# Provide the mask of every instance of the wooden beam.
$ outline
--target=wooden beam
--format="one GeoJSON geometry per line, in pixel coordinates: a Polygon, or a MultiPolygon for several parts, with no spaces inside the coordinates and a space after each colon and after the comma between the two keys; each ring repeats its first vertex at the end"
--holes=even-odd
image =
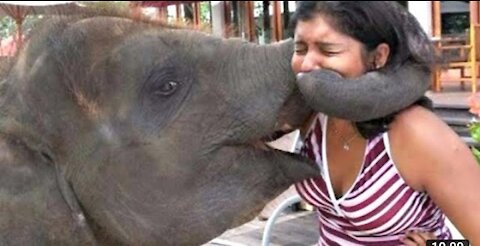
{"type": "Polygon", "coordinates": [[[441,10],[440,1],[432,1],[432,32],[433,36],[438,37],[442,36],[441,35],[441,10]]]}
{"type": "Polygon", "coordinates": [[[194,2],[192,7],[193,9],[193,23],[195,26],[199,26],[201,22],[201,18],[200,3],[196,2],[194,2]]]}
{"type": "Polygon", "coordinates": [[[223,1],[224,5],[224,22],[225,26],[224,31],[224,37],[228,38],[229,37],[231,36],[232,32],[232,20],[231,16],[232,6],[231,7],[232,2],[230,1],[223,1]]]}
{"type": "Polygon", "coordinates": [[[256,37],[255,32],[255,24],[254,15],[253,10],[254,12],[254,1],[244,1],[245,5],[245,9],[244,7],[245,13],[244,12],[245,23],[246,39],[251,42],[255,41],[256,37]]]}
{"type": "Polygon", "coordinates": [[[470,20],[470,23],[475,24],[479,24],[480,20],[479,19],[479,1],[469,1],[470,20]]]}
{"type": "MultiPolygon", "coordinates": [[[[440,37],[442,33],[441,21],[440,18],[441,16],[440,1],[432,1],[432,11],[431,9],[432,17],[432,36],[436,37],[440,37]]],[[[441,88],[440,82],[440,78],[441,72],[440,68],[436,63],[435,65],[435,69],[431,76],[432,78],[432,88],[434,92],[439,92],[441,88]]]]}
{"type": "Polygon", "coordinates": [[[179,4],[177,4],[175,5],[176,9],[176,17],[175,17],[177,22],[181,21],[181,5],[179,4]]]}
{"type": "Polygon", "coordinates": [[[129,10],[131,15],[133,19],[140,19],[142,16],[142,7],[138,4],[130,2],[129,6],[129,10]]]}
{"type": "Polygon", "coordinates": [[[157,18],[162,21],[167,22],[168,20],[168,14],[167,7],[162,7],[158,8],[157,18]]]}
{"type": "Polygon", "coordinates": [[[281,7],[282,1],[271,1],[271,3],[273,8],[273,12],[272,31],[272,41],[279,41],[283,39],[283,29],[282,20],[281,7]]]}

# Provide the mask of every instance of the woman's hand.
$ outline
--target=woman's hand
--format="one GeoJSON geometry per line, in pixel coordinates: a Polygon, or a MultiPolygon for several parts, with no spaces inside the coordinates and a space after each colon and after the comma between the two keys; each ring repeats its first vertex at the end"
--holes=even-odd
{"type": "Polygon", "coordinates": [[[425,246],[427,241],[428,240],[432,240],[436,239],[436,237],[433,233],[429,232],[414,231],[410,231],[406,233],[405,237],[401,240],[405,245],[406,246],[425,246]]]}

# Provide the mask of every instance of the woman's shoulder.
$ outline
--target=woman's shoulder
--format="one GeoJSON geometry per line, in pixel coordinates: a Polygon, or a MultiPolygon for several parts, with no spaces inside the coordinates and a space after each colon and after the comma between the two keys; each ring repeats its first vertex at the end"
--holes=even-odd
{"type": "Polygon", "coordinates": [[[420,106],[412,106],[398,114],[392,123],[388,133],[392,150],[393,160],[409,185],[422,191],[423,187],[422,178],[426,172],[430,172],[437,165],[443,165],[441,159],[452,159],[449,153],[455,153],[446,150],[453,148],[464,148],[464,144],[455,132],[433,112],[420,106]]]}
{"type": "Polygon", "coordinates": [[[395,118],[390,127],[392,132],[399,132],[403,135],[409,136],[421,134],[421,136],[426,137],[425,133],[426,134],[431,133],[440,133],[437,131],[453,133],[446,123],[441,120],[435,113],[430,110],[420,106],[415,105],[404,110],[398,113],[395,118]]]}
{"type": "Polygon", "coordinates": [[[461,141],[458,135],[441,119],[433,112],[430,110],[420,106],[412,106],[400,112],[395,118],[390,126],[389,135],[396,146],[401,146],[404,151],[412,152],[413,151],[419,151],[419,153],[427,153],[423,150],[430,150],[436,148],[439,142],[443,145],[461,141]]]}

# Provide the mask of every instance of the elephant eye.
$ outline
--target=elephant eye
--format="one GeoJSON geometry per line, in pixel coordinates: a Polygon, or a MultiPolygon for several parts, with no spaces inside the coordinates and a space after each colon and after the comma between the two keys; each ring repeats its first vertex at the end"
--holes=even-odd
{"type": "Polygon", "coordinates": [[[163,83],[155,89],[154,94],[160,96],[169,96],[171,95],[177,90],[179,83],[175,81],[168,81],[163,83]]]}

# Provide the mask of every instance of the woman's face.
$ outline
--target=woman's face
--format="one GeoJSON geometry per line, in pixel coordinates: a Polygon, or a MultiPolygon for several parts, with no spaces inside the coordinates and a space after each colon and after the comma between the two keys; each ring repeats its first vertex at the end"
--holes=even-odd
{"type": "Polygon", "coordinates": [[[352,78],[357,77],[366,72],[366,55],[362,43],[346,35],[336,31],[322,16],[319,15],[308,21],[299,21],[296,26],[294,39],[295,43],[295,52],[292,58],[292,68],[295,73],[306,72],[323,68],[333,70],[337,72],[346,78],[352,78]]]}

